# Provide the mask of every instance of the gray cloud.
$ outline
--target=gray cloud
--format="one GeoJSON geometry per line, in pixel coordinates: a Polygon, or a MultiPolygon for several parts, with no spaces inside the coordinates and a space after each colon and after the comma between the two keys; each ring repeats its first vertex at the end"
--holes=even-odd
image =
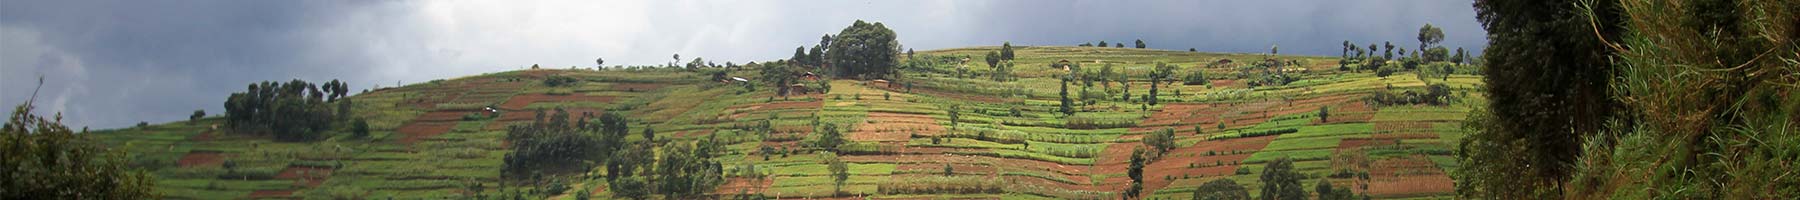
{"type": "Polygon", "coordinates": [[[1444,27],[1447,46],[1477,48],[1486,43],[1467,1],[823,1],[528,1],[7,1],[0,2],[0,61],[0,103],[10,106],[27,100],[39,74],[48,79],[37,99],[40,113],[63,112],[67,123],[77,126],[122,127],[139,121],[162,122],[180,120],[196,108],[219,114],[223,97],[254,81],[300,79],[319,82],[335,78],[351,81],[356,89],[517,69],[536,64],[550,67],[591,66],[593,58],[604,56],[610,64],[659,64],[668,62],[672,53],[718,61],[772,60],[789,56],[793,47],[814,44],[822,34],[834,33],[856,19],[881,22],[897,31],[904,46],[920,50],[997,44],[1008,40],[1020,45],[1070,45],[1093,41],[1124,42],[1143,38],[1152,48],[1233,52],[1265,52],[1270,45],[1281,45],[1284,53],[1334,55],[1343,39],[1365,45],[1389,40],[1406,47],[1417,46],[1413,35],[1424,22],[1444,27]]]}

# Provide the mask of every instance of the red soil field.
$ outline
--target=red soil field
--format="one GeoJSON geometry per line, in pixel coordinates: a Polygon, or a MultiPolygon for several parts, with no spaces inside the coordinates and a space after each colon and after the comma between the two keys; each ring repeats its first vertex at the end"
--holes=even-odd
{"type": "MultiPolygon", "coordinates": [[[[726,183],[714,190],[713,194],[729,196],[739,194],[739,192],[743,192],[751,194],[763,194],[774,182],[775,176],[770,176],[762,179],[746,178],[728,178],[726,183]]],[[[604,191],[604,187],[594,188],[593,194],[598,194],[604,191]]]]}
{"type": "MultiPolygon", "coordinates": [[[[1164,177],[1172,177],[1176,179],[1198,177],[1225,176],[1234,175],[1238,165],[1234,164],[1250,157],[1252,153],[1261,149],[1274,140],[1276,136],[1265,136],[1208,141],[1203,141],[1191,146],[1181,147],[1171,150],[1160,159],[1148,164],[1145,168],[1145,191],[1152,191],[1168,186],[1172,181],[1164,179],[1164,177]],[[1215,154],[1211,156],[1205,155],[1209,151],[1215,154]],[[1229,154],[1233,151],[1237,151],[1237,154],[1229,154]]],[[[1127,151],[1126,159],[1130,155],[1127,151]]]]}
{"type": "Polygon", "coordinates": [[[193,151],[181,157],[177,162],[179,168],[188,168],[206,166],[217,166],[221,164],[225,156],[219,152],[203,151],[193,151]]]}
{"type": "Polygon", "coordinates": [[[1378,160],[1373,163],[1370,172],[1369,194],[1378,197],[1407,197],[1449,193],[1454,191],[1454,181],[1432,163],[1422,156],[1415,155],[1410,157],[1402,158],[1378,160]]]}
{"type": "Polygon", "coordinates": [[[455,126],[455,123],[423,122],[415,122],[417,121],[404,124],[395,131],[404,135],[398,142],[409,145],[417,141],[434,136],[448,132],[455,126]]]}
{"type": "Polygon", "coordinates": [[[853,141],[894,141],[903,142],[911,139],[911,134],[916,133],[924,134],[929,133],[943,133],[943,128],[937,124],[937,120],[927,115],[879,112],[869,112],[867,120],[875,122],[859,124],[850,133],[847,138],[853,141]]]}
{"type": "Polygon", "coordinates": [[[615,97],[609,96],[592,96],[576,94],[564,95],[529,94],[527,95],[521,95],[513,96],[504,103],[498,106],[501,109],[508,111],[520,111],[525,109],[525,107],[533,103],[546,102],[594,102],[607,103],[612,102],[615,97]]]}

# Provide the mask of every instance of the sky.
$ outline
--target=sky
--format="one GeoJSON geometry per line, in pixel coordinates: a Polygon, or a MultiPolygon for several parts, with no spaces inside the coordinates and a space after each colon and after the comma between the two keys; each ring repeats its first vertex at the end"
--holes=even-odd
{"type": "Polygon", "coordinates": [[[791,56],[794,47],[809,46],[859,20],[882,23],[895,31],[902,46],[918,50],[995,45],[1008,41],[1015,45],[1071,45],[1102,41],[1111,43],[1144,40],[1150,48],[1220,52],[1263,52],[1278,44],[1283,54],[1336,55],[1345,40],[1364,46],[1389,40],[1401,47],[1417,47],[1416,30],[1427,22],[1445,31],[1443,46],[1479,51],[1487,42],[1468,0],[1384,0],[1372,1],[1306,0],[1236,0],[1086,1],[1082,0],[908,1],[420,1],[394,0],[368,1],[333,0],[279,1],[196,0],[188,1],[138,0],[0,0],[0,102],[8,109],[32,99],[39,115],[63,114],[63,122],[71,127],[120,128],[143,122],[159,123],[183,120],[197,108],[213,114],[223,113],[224,98],[254,82],[299,79],[317,83],[337,79],[351,82],[352,91],[527,68],[533,64],[557,68],[595,66],[595,58],[605,58],[607,66],[668,64],[673,53],[688,61],[697,56],[716,63],[777,60],[791,56]]]}

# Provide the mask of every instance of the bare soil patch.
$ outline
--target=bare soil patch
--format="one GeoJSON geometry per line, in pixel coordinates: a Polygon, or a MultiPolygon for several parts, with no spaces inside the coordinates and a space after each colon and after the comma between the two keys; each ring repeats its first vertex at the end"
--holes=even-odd
{"type": "Polygon", "coordinates": [[[847,138],[856,141],[904,142],[909,140],[914,133],[926,134],[943,132],[943,128],[937,124],[937,120],[928,115],[900,113],[874,112],[869,112],[866,120],[873,123],[858,124],[847,138]]]}
{"type": "Polygon", "coordinates": [[[209,151],[192,151],[183,156],[177,161],[178,167],[185,168],[189,168],[207,166],[219,166],[222,162],[225,155],[219,152],[209,151]]]}
{"type": "Polygon", "coordinates": [[[407,144],[412,144],[423,139],[431,137],[448,132],[455,126],[455,123],[437,122],[420,122],[414,121],[401,126],[395,131],[405,136],[403,136],[399,141],[400,143],[407,144]]]}
{"type": "Polygon", "coordinates": [[[1378,160],[1373,162],[1370,171],[1369,194],[1379,197],[1398,197],[1421,196],[1454,192],[1454,181],[1427,159],[1422,156],[1416,155],[1409,157],[1378,160]]]}
{"type": "Polygon", "coordinates": [[[513,96],[504,103],[499,105],[500,109],[508,111],[521,111],[531,104],[543,102],[592,102],[609,103],[613,101],[616,97],[608,96],[591,96],[578,94],[564,95],[532,94],[513,96]]]}

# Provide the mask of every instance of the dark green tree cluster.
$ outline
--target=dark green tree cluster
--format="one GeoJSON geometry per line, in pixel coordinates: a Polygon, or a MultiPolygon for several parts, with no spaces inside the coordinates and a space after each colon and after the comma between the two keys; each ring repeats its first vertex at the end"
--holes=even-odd
{"type": "MultiPolygon", "coordinates": [[[[1616,77],[1605,56],[1616,53],[1602,44],[1601,40],[1617,40],[1621,29],[1615,1],[1595,1],[1598,13],[1590,18],[1578,11],[1575,0],[1533,2],[1480,0],[1475,3],[1477,18],[1488,31],[1489,46],[1485,53],[1488,63],[1484,77],[1490,101],[1487,111],[1493,116],[1493,128],[1470,137],[1477,140],[1491,140],[1508,146],[1493,152],[1474,151],[1472,160],[1466,160],[1461,171],[1465,171],[1459,192],[1481,196],[1493,195],[1501,199],[1542,199],[1555,197],[1528,195],[1533,191],[1544,191],[1545,195],[1559,193],[1575,164],[1585,135],[1605,129],[1604,120],[1616,114],[1620,107],[1620,103],[1610,98],[1609,83],[1616,77]]],[[[1474,145],[1464,142],[1463,148],[1483,148],[1480,143],[1474,145]]]]}
{"type": "Polygon", "coordinates": [[[826,47],[830,50],[824,53],[826,58],[839,76],[846,77],[881,78],[893,72],[893,68],[898,65],[899,45],[895,32],[889,29],[879,22],[869,23],[858,20],[850,26],[844,29],[831,40],[826,47]]]}
{"type": "MultiPolygon", "coordinates": [[[[602,141],[592,135],[593,127],[577,121],[571,121],[570,116],[564,109],[556,108],[547,120],[545,110],[537,110],[535,119],[531,124],[509,126],[505,139],[511,143],[512,151],[507,153],[503,159],[502,171],[514,177],[522,177],[535,174],[568,172],[587,168],[585,163],[601,158],[602,141]]],[[[580,120],[584,120],[592,114],[584,114],[580,120]]]]}
{"type": "Polygon", "coordinates": [[[1197,188],[1192,196],[1192,200],[1249,200],[1250,197],[1246,188],[1232,180],[1227,178],[1220,178],[1203,184],[1197,188]]]}
{"type": "Polygon", "coordinates": [[[1135,41],[1135,48],[1142,49],[1147,48],[1147,46],[1145,42],[1142,40],[1140,39],[1135,41]]]}
{"type": "Polygon", "coordinates": [[[1321,179],[1315,186],[1315,190],[1319,200],[1350,200],[1355,199],[1355,194],[1347,187],[1334,187],[1328,179],[1321,179]]]}
{"type": "Polygon", "coordinates": [[[1143,149],[1133,149],[1129,162],[1127,174],[1132,181],[1127,187],[1125,191],[1121,194],[1124,199],[1134,199],[1139,197],[1143,188],[1143,168],[1147,165],[1149,161],[1147,156],[1143,149]]]}
{"type": "Polygon", "coordinates": [[[689,142],[671,142],[662,146],[660,158],[656,165],[656,176],[657,190],[666,197],[674,199],[688,199],[701,197],[718,185],[724,183],[722,165],[713,159],[727,150],[714,136],[709,136],[705,139],[689,144],[689,142]]]}
{"type": "Polygon", "coordinates": [[[825,153],[821,155],[824,156],[823,160],[827,166],[831,179],[834,184],[834,194],[842,194],[842,186],[847,182],[849,174],[847,163],[842,160],[834,153],[825,153]]]}
{"type": "Polygon", "coordinates": [[[1472,112],[1465,125],[1472,133],[1462,141],[1456,178],[1458,195],[1469,198],[1524,199],[1789,199],[1800,194],[1800,178],[1789,178],[1800,161],[1800,140],[1795,139],[1800,102],[1792,99],[1800,82],[1800,48],[1794,42],[1800,35],[1800,3],[1780,0],[1692,1],[1604,0],[1545,2],[1476,1],[1477,16],[1489,33],[1490,43],[1482,58],[1490,103],[1485,111],[1472,112]]]}
{"type": "Polygon", "coordinates": [[[249,85],[246,92],[230,94],[225,104],[228,126],[242,133],[270,132],[279,140],[290,141],[302,141],[320,138],[323,131],[330,129],[340,116],[349,114],[349,101],[338,101],[338,98],[347,96],[348,89],[342,82],[334,80],[327,83],[323,90],[317,85],[296,79],[286,83],[266,82],[249,85]],[[331,103],[338,103],[335,113],[331,103]]]}
{"type": "Polygon", "coordinates": [[[158,199],[160,195],[153,191],[154,182],[152,177],[143,172],[130,169],[125,152],[109,149],[61,124],[60,113],[52,120],[32,114],[32,103],[28,101],[15,107],[8,120],[0,130],[0,156],[0,169],[6,169],[0,175],[0,199],[158,199]]]}
{"type": "Polygon", "coordinates": [[[188,125],[189,123],[190,125],[194,124],[204,117],[205,117],[206,114],[204,110],[195,110],[189,117],[188,125]]]}
{"type": "Polygon", "coordinates": [[[562,87],[573,86],[580,81],[574,77],[555,75],[549,75],[543,80],[542,84],[546,86],[553,87],[562,87]]]}
{"type": "Polygon", "coordinates": [[[814,142],[814,146],[826,151],[834,152],[838,152],[838,147],[847,142],[847,139],[843,138],[843,134],[839,129],[838,125],[829,123],[824,123],[819,128],[817,133],[819,133],[819,139],[814,142]]]}
{"type": "Polygon", "coordinates": [[[1306,190],[1301,186],[1300,180],[1305,179],[1305,175],[1294,171],[1293,166],[1293,161],[1286,157],[1284,157],[1268,163],[1260,177],[1263,184],[1259,195],[1261,199],[1270,200],[1303,200],[1307,198],[1306,190]]]}
{"type": "Polygon", "coordinates": [[[1173,128],[1164,128],[1153,132],[1145,136],[1141,142],[1147,147],[1150,148],[1149,156],[1153,158],[1159,157],[1176,147],[1174,135],[1175,131],[1173,128]]]}

